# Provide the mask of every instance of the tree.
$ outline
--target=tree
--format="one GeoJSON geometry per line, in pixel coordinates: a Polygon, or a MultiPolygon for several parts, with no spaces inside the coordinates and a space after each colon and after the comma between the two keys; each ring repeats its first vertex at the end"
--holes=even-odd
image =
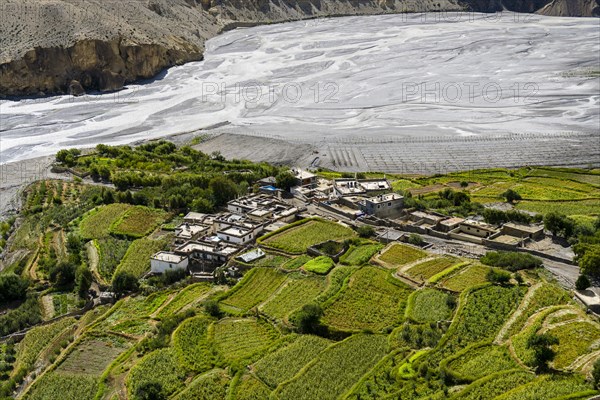
{"type": "Polygon", "coordinates": [[[580,257],[579,262],[580,269],[581,273],[587,275],[595,277],[600,277],[600,247],[594,246],[588,250],[580,257]]]}
{"type": "Polygon", "coordinates": [[[422,237],[418,234],[414,233],[411,233],[408,240],[408,243],[417,246],[423,246],[425,242],[422,237]]]}
{"type": "Polygon", "coordinates": [[[374,228],[368,225],[362,225],[357,228],[357,232],[360,237],[364,238],[368,238],[374,236],[375,232],[374,228]]]}
{"type": "Polygon", "coordinates": [[[204,303],[204,308],[207,313],[212,316],[216,318],[220,318],[223,314],[221,310],[218,302],[214,300],[209,300],[204,303]]]}
{"type": "Polygon", "coordinates": [[[119,294],[124,293],[128,291],[133,291],[137,290],[138,286],[138,281],[136,277],[126,272],[121,271],[116,274],[112,281],[113,291],[119,294]]]}
{"type": "Polygon", "coordinates": [[[544,217],[544,225],[545,229],[549,230],[554,236],[562,236],[565,238],[569,238],[573,233],[575,229],[575,221],[563,214],[556,212],[548,212],[544,217]]]}
{"type": "Polygon", "coordinates": [[[460,184],[461,188],[465,188],[468,187],[469,183],[466,181],[461,181],[460,184]]]}
{"type": "Polygon", "coordinates": [[[307,304],[302,307],[302,309],[293,316],[293,324],[297,327],[299,332],[305,334],[314,334],[318,333],[321,329],[321,324],[320,320],[323,315],[323,311],[321,307],[317,304],[307,304]]]}
{"type": "Polygon", "coordinates": [[[0,276],[0,303],[16,300],[20,300],[25,298],[27,290],[29,284],[28,280],[21,277],[13,273],[5,273],[0,276]]]}
{"type": "Polygon", "coordinates": [[[548,370],[548,364],[556,357],[556,353],[551,346],[560,344],[558,338],[548,333],[542,334],[534,334],[530,336],[527,342],[527,348],[533,350],[534,356],[534,365],[538,372],[543,372],[548,370]]]}
{"type": "Polygon", "coordinates": [[[600,388],[600,359],[599,359],[594,362],[593,366],[592,375],[592,381],[595,388],[598,389],[600,388]]]}
{"type": "Polygon", "coordinates": [[[281,189],[284,190],[289,191],[291,187],[295,186],[296,184],[296,179],[293,174],[289,171],[281,171],[276,177],[276,186],[281,189]]]}
{"type": "Polygon", "coordinates": [[[590,287],[591,284],[589,279],[584,274],[580,275],[576,281],[575,285],[577,290],[581,291],[585,290],[590,287]]]}
{"type": "Polygon", "coordinates": [[[82,265],[77,268],[75,280],[76,288],[78,293],[81,298],[85,298],[93,280],[92,272],[84,265],[82,265]]]}
{"type": "Polygon", "coordinates": [[[75,279],[76,268],[73,264],[65,261],[53,265],[49,272],[49,278],[52,283],[58,286],[71,286],[75,279]]]}
{"type": "Polygon", "coordinates": [[[509,272],[494,268],[491,268],[488,272],[486,276],[486,277],[488,281],[493,283],[502,285],[506,284],[510,281],[511,277],[510,273],[507,273],[509,272]]]}
{"type": "Polygon", "coordinates": [[[503,197],[505,198],[508,203],[512,203],[516,201],[522,200],[522,198],[519,193],[518,193],[512,189],[509,189],[503,193],[502,196],[503,197]]]}
{"type": "Polygon", "coordinates": [[[209,187],[211,190],[215,205],[219,206],[223,206],[229,201],[235,198],[237,194],[237,187],[233,182],[226,178],[222,176],[215,176],[209,183],[209,187]]]}
{"type": "Polygon", "coordinates": [[[167,396],[165,395],[162,387],[159,383],[155,382],[146,382],[141,385],[136,389],[135,396],[135,400],[166,400],[167,396]]]}

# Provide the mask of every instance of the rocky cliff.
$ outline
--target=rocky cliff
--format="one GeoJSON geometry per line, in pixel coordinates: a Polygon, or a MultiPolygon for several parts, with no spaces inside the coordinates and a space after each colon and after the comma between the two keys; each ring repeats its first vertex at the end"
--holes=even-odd
{"type": "Polygon", "coordinates": [[[90,89],[115,90],[129,82],[154,76],[166,67],[201,59],[205,41],[222,31],[238,26],[271,23],[328,16],[379,14],[383,13],[468,10],[490,12],[507,9],[525,12],[533,12],[543,7],[544,13],[588,15],[589,4],[595,0],[525,0],[231,0],[2,0],[0,26],[0,96],[13,96],[69,93],[78,94],[90,89]]]}

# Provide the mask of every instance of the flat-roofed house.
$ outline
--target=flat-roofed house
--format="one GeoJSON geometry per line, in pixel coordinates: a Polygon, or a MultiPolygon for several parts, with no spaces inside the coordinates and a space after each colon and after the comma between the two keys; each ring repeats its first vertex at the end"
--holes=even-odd
{"type": "Polygon", "coordinates": [[[403,201],[404,197],[395,193],[390,193],[364,199],[364,200],[361,204],[361,208],[366,214],[375,216],[379,218],[393,218],[397,217],[401,214],[403,206],[403,201]]]}
{"type": "Polygon", "coordinates": [[[192,223],[184,222],[175,229],[175,243],[181,243],[199,238],[200,236],[205,235],[210,232],[210,227],[205,225],[194,224],[192,223]]]}
{"type": "Polygon", "coordinates": [[[170,270],[172,271],[177,270],[186,270],[188,266],[188,257],[184,255],[171,252],[164,251],[160,251],[151,257],[151,273],[163,273],[170,270]]]}
{"type": "Polygon", "coordinates": [[[524,239],[524,238],[528,238],[534,240],[540,240],[544,238],[544,231],[543,226],[539,225],[532,225],[520,224],[512,222],[508,222],[502,225],[501,230],[502,234],[524,239]]]}

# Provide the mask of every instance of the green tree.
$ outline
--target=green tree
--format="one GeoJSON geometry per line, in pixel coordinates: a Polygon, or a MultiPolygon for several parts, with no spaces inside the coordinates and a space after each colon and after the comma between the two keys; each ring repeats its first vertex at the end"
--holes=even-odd
{"type": "Polygon", "coordinates": [[[76,272],[75,281],[76,289],[78,293],[81,298],[85,298],[93,280],[92,272],[84,265],[82,265],[77,268],[76,272]]]}
{"type": "Polygon", "coordinates": [[[207,313],[212,316],[216,318],[220,318],[223,314],[220,308],[220,307],[219,303],[215,300],[209,300],[204,303],[204,308],[207,313]]]}
{"type": "Polygon", "coordinates": [[[511,274],[506,271],[494,268],[491,268],[488,272],[486,276],[487,280],[492,283],[503,285],[508,284],[511,278],[511,274]]]}
{"type": "Polygon", "coordinates": [[[0,303],[16,300],[24,299],[26,295],[29,284],[28,280],[21,277],[13,273],[5,273],[0,276],[0,303]]]}
{"type": "Polygon", "coordinates": [[[50,269],[49,274],[49,278],[51,282],[57,286],[61,287],[65,287],[70,286],[74,283],[76,270],[75,266],[72,263],[65,261],[53,265],[50,269]]]}
{"type": "Polygon", "coordinates": [[[576,281],[575,285],[577,290],[581,291],[585,290],[590,287],[591,284],[589,279],[584,274],[580,275],[576,281]]]}
{"type": "Polygon", "coordinates": [[[594,246],[588,250],[580,257],[579,262],[580,269],[581,273],[587,275],[596,277],[600,277],[600,247],[594,246]]]}
{"type": "Polygon", "coordinates": [[[296,182],[296,179],[293,174],[289,171],[281,171],[276,177],[276,186],[281,189],[284,190],[289,191],[291,187],[295,186],[296,182]]]}
{"type": "Polygon", "coordinates": [[[112,283],[114,293],[122,294],[128,291],[133,291],[137,290],[138,286],[138,281],[136,277],[126,272],[121,271],[114,276],[112,283]]]}
{"type": "Polygon", "coordinates": [[[512,203],[516,201],[522,200],[522,199],[521,195],[512,189],[509,189],[503,193],[502,196],[503,197],[505,198],[508,203],[512,203]]]}
{"type": "Polygon", "coordinates": [[[375,232],[374,228],[368,225],[362,225],[357,228],[357,232],[360,237],[364,238],[368,238],[374,236],[375,232]]]}
{"type": "Polygon", "coordinates": [[[599,359],[594,362],[593,366],[592,375],[592,380],[593,384],[596,389],[600,389],[600,359],[599,359]]]}
{"type": "Polygon", "coordinates": [[[530,336],[527,342],[527,348],[533,350],[534,356],[534,365],[538,372],[544,372],[548,370],[548,364],[555,358],[556,352],[550,347],[559,344],[558,338],[548,333],[543,334],[534,334],[530,336]]]}
{"type": "Polygon", "coordinates": [[[416,246],[423,246],[425,242],[422,237],[418,234],[414,233],[411,233],[409,236],[408,243],[409,243],[416,246]]]}
{"type": "Polygon", "coordinates": [[[233,182],[226,178],[222,176],[217,176],[212,179],[209,183],[209,187],[211,190],[215,205],[219,206],[223,206],[229,201],[235,198],[237,194],[237,186],[233,182]]]}
{"type": "Polygon", "coordinates": [[[545,229],[549,230],[554,236],[562,236],[568,238],[572,235],[575,229],[575,221],[565,215],[558,212],[548,212],[544,217],[544,225],[545,229]]]}
{"type": "Polygon", "coordinates": [[[293,316],[293,323],[297,328],[300,333],[307,334],[317,334],[321,329],[321,324],[320,320],[323,315],[323,311],[321,307],[317,304],[307,304],[302,307],[302,309],[293,316]]]}
{"type": "Polygon", "coordinates": [[[136,389],[135,396],[135,400],[166,400],[167,396],[165,395],[162,387],[159,383],[155,382],[146,382],[141,385],[136,389]]]}

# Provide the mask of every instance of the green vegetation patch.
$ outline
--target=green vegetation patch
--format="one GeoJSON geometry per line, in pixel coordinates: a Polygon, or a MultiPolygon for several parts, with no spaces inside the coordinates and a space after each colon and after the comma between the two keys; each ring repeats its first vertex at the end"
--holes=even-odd
{"type": "Polygon", "coordinates": [[[290,379],[295,375],[307,364],[332,343],[328,340],[317,336],[307,335],[302,335],[290,344],[263,358],[254,365],[254,369],[258,377],[268,385],[275,389],[281,383],[290,379]]]}
{"type": "Polygon", "coordinates": [[[115,203],[110,205],[101,206],[91,211],[83,217],[80,226],[81,235],[86,239],[98,239],[108,237],[110,233],[110,228],[113,223],[121,218],[132,206],[128,204],[115,203]]]}
{"type": "Polygon", "coordinates": [[[405,273],[412,278],[423,282],[428,280],[437,274],[442,272],[448,268],[456,264],[459,261],[453,257],[439,257],[431,260],[425,261],[414,266],[408,269],[405,273]]]}
{"type": "Polygon", "coordinates": [[[245,374],[235,380],[235,384],[231,391],[232,395],[228,399],[235,400],[264,400],[269,398],[271,391],[267,386],[250,374],[245,374]]]}
{"type": "Polygon", "coordinates": [[[519,366],[512,358],[508,350],[505,346],[499,346],[488,344],[484,344],[468,348],[447,359],[444,363],[447,367],[447,371],[452,375],[454,379],[460,382],[476,380],[500,371],[510,370],[519,368],[519,366]]]}
{"type": "Polygon", "coordinates": [[[499,400],[529,400],[554,399],[563,396],[574,396],[578,393],[590,396],[596,393],[588,382],[586,382],[584,377],[580,375],[568,375],[560,376],[544,375],[527,384],[520,386],[496,398],[499,400]]]}
{"type": "Polygon", "coordinates": [[[406,314],[407,318],[419,323],[435,322],[445,320],[450,320],[452,316],[455,301],[453,296],[445,292],[435,289],[427,288],[413,293],[409,299],[406,314]]]}
{"type": "Polygon", "coordinates": [[[130,394],[128,398],[135,398],[134,394],[138,393],[140,389],[151,383],[159,385],[165,395],[170,395],[180,388],[183,384],[183,380],[185,377],[185,371],[179,364],[174,350],[170,348],[163,348],[150,353],[143,357],[131,370],[127,378],[126,384],[130,394]]]}
{"type": "Polygon", "coordinates": [[[506,333],[505,338],[512,336],[520,332],[528,319],[539,310],[543,308],[556,305],[567,304],[571,298],[568,293],[555,285],[547,283],[541,283],[530,297],[526,305],[518,311],[518,313],[506,333]]]}
{"type": "Polygon", "coordinates": [[[120,272],[125,272],[140,278],[142,275],[150,270],[150,257],[159,251],[165,248],[167,243],[166,240],[155,240],[144,238],[133,241],[115,272],[115,275],[120,272]]]}
{"type": "Polygon", "coordinates": [[[443,287],[453,291],[460,292],[470,287],[480,285],[487,282],[487,274],[491,268],[480,264],[475,264],[467,267],[463,270],[443,280],[440,284],[443,287]]]}
{"type": "Polygon", "coordinates": [[[371,244],[365,244],[357,246],[351,246],[349,250],[340,258],[340,263],[348,265],[354,265],[359,266],[368,263],[372,256],[376,254],[384,247],[382,244],[376,243],[371,244]]]}
{"type": "Polygon", "coordinates": [[[175,397],[176,400],[226,400],[227,392],[230,381],[229,377],[225,371],[221,370],[215,370],[200,376],[195,379],[189,384],[185,390],[175,397]]]}
{"type": "Polygon", "coordinates": [[[111,280],[117,267],[125,255],[131,243],[129,240],[123,240],[111,237],[105,237],[105,238],[94,240],[94,246],[95,244],[99,256],[98,271],[101,277],[107,281],[111,280]]]}
{"type": "Polygon", "coordinates": [[[237,285],[231,290],[226,298],[221,302],[226,306],[234,307],[236,310],[246,311],[268,299],[281,285],[286,279],[286,275],[270,268],[259,268],[257,267],[249,271],[237,285]]]}
{"type": "Polygon", "coordinates": [[[51,372],[46,374],[38,381],[34,385],[31,390],[25,398],[28,400],[72,400],[93,399],[98,388],[98,378],[91,376],[78,374],[78,375],[67,374],[58,372],[51,372]]]}
{"type": "Polygon", "coordinates": [[[60,365],[57,370],[71,375],[82,374],[97,376],[99,377],[109,364],[129,347],[129,342],[120,337],[112,336],[107,337],[86,339],[79,343],[68,355],[60,365]]]}
{"type": "Polygon", "coordinates": [[[282,268],[286,270],[296,270],[303,266],[305,264],[312,259],[310,256],[306,255],[300,255],[300,256],[293,258],[281,265],[281,269],[282,268]]]}
{"type": "Polygon", "coordinates": [[[289,253],[296,254],[304,253],[309,247],[328,240],[341,240],[351,238],[355,236],[354,230],[337,223],[318,219],[312,219],[290,228],[284,228],[262,238],[261,242],[268,246],[282,250],[289,253]]]}
{"type": "Polygon", "coordinates": [[[121,236],[125,236],[133,238],[140,238],[148,235],[158,226],[166,220],[168,215],[165,211],[142,206],[136,206],[129,209],[110,225],[110,233],[121,236]]]}
{"type": "Polygon", "coordinates": [[[342,395],[367,372],[377,364],[387,353],[387,341],[384,335],[355,335],[330,347],[321,353],[309,364],[304,368],[291,380],[279,386],[275,393],[280,400],[334,400],[342,395]]]}
{"type": "Polygon", "coordinates": [[[597,348],[598,343],[600,339],[600,328],[597,324],[590,321],[573,321],[550,329],[548,332],[559,339],[559,344],[555,346],[556,356],[553,363],[554,367],[560,369],[566,368],[579,357],[592,351],[597,348]]]}
{"type": "Polygon", "coordinates": [[[206,283],[197,283],[188,286],[179,292],[165,307],[161,309],[158,315],[159,318],[163,318],[175,314],[191,304],[195,303],[204,298],[211,288],[210,284],[206,283]]]}
{"type": "Polygon", "coordinates": [[[365,266],[354,273],[350,278],[345,288],[336,296],[329,301],[324,314],[323,321],[328,324],[339,329],[353,331],[368,329],[375,331],[398,324],[403,317],[406,301],[411,291],[409,287],[391,277],[389,272],[376,267],[365,266]]]}
{"type": "Polygon", "coordinates": [[[468,386],[456,395],[451,397],[452,400],[473,400],[492,399],[522,385],[526,384],[535,379],[535,375],[531,373],[520,370],[515,370],[511,371],[505,371],[493,374],[476,381],[468,386]]]}
{"type": "Polygon", "coordinates": [[[524,288],[516,286],[512,287],[488,286],[463,293],[461,301],[467,301],[458,313],[445,337],[446,341],[442,344],[441,353],[449,355],[474,343],[493,340],[506,320],[517,307],[525,292],[524,288]]]}
{"type": "Polygon", "coordinates": [[[252,319],[224,319],[213,325],[214,329],[212,333],[211,337],[218,352],[226,362],[233,362],[247,360],[271,346],[280,336],[276,329],[270,324],[262,320],[252,319]]]}
{"type": "Polygon", "coordinates": [[[173,334],[173,345],[175,352],[181,361],[181,365],[188,370],[198,373],[206,371],[210,369],[214,363],[215,359],[212,349],[208,340],[208,329],[212,321],[204,316],[199,316],[187,320],[182,323],[173,334]]]}
{"type": "Polygon", "coordinates": [[[326,286],[326,279],[319,277],[309,277],[300,276],[288,278],[283,285],[267,303],[262,306],[261,310],[268,315],[275,318],[282,319],[286,317],[293,311],[310,302],[322,292],[326,286]]]}
{"type": "Polygon", "coordinates": [[[323,275],[327,274],[335,265],[334,261],[330,257],[324,256],[319,256],[307,262],[303,267],[304,270],[318,274],[323,275]]]}
{"type": "Polygon", "coordinates": [[[427,253],[421,250],[414,247],[397,243],[395,243],[386,249],[384,253],[379,256],[379,260],[380,260],[389,265],[396,267],[416,261],[427,256],[427,253]]]}

